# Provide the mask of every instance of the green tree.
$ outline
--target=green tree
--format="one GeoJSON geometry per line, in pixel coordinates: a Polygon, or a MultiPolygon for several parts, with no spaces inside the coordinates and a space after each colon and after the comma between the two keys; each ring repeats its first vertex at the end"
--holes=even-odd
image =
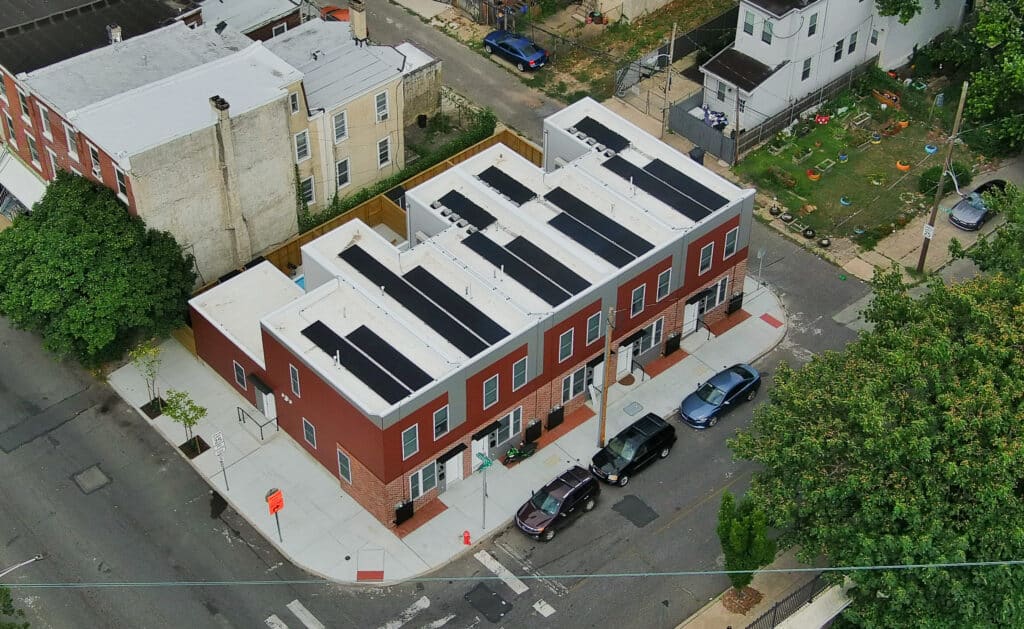
{"type": "MultiPolygon", "coordinates": [[[[876,327],[840,352],[823,353],[797,372],[783,364],[776,372],[770,402],[756,410],[753,425],[729,443],[737,456],[760,464],[748,494],[766,512],[771,525],[783,529],[783,543],[800,545],[803,560],[824,556],[835,566],[875,566],[900,564],[1019,560],[1024,553],[1024,425],[1021,421],[1024,399],[1024,286],[1003,276],[985,277],[949,287],[934,279],[927,294],[917,300],[909,297],[896,269],[875,275],[875,298],[864,314],[876,327]]],[[[864,627],[1024,627],[1024,566],[976,568],[849,571],[846,575],[856,583],[845,619],[864,627]]]]}
{"type": "Polygon", "coordinates": [[[991,234],[982,237],[971,249],[966,251],[956,238],[951,242],[950,250],[955,258],[968,258],[974,261],[983,272],[999,272],[1019,278],[1024,282],[1024,191],[1010,183],[1002,194],[985,194],[986,205],[994,212],[1003,214],[1006,218],[1006,222],[991,234]]]}
{"type": "Polygon", "coordinates": [[[24,611],[15,607],[12,596],[8,588],[0,586],[0,629],[29,629],[29,623],[23,620],[25,616],[24,611]]]}
{"type": "MultiPolygon", "coordinates": [[[[922,11],[921,0],[876,0],[876,6],[880,15],[885,16],[897,16],[899,20],[902,24],[906,24],[914,17],[922,11]]],[[[940,7],[940,0],[933,0],[936,7],[940,7]]]]}
{"type": "MultiPolygon", "coordinates": [[[[770,563],[774,558],[776,550],[776,543],[767,537],[767,519],[765,513],[750,501],[745,499],[737,506],[733,494],[726,490],[722,497],[717,527],[717,531],[725,557],[725,568],[729,571],[752,571],[770,563]]],[[[753,579],[753,572],[736,572],[728,575],[731,583],[737,591],[741,591],[749,585],[753,579]]]]}
{"type": "Polygon", "coordinates": [[[15,326],[41,334],[46,348],[62,356],[72,356],[90,367],[118,357],[139,337],[160,336],[181,324],[194,280],[191,256],[185,256],[171,235],[146,228],[142,220],[130,216],[113,192],[76,175],[61,171],[30,215],[16,217],[13,226],[0,233],[0,314],[8,317],[15,326]]]}
{"type": "Polygon", "coordinates": [[[186,434],[186,441],[194,439],[193,429],[207,414],[207,409],[195,403],[187,392],[170,389],[167,392],[167,398],[163,407],[164,414],[184,427],[186,434]]]}
{"type": "Polygon", "coordinates": [[[161,362],[161,349],[150,340],[140,344],[129,351],[129,358],[142,375],[146,383],[149,402],[155,401],[158,407],[160,406],[157,378],[161,362]]]}

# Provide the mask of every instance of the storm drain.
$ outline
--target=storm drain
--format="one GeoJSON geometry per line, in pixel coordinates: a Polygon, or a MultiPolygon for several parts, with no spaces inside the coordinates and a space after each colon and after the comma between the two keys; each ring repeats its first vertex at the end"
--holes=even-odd
{"type": "Polygon", "coordinates": [[[613,506],[613,510],[620,514],[637,527],[643,527],[649,524],[658,518],[659,514],[635,495],[628,495],[624,497],[613,506]]]}
{"type": "Polygon", "coordinates": [[[101,488],[110,483],[110,478],[104,474],[98,465],[94,465],[72,476],[73,479],[83,493],[89,494],[101,488]]]}
{"type": "Polygon", "coordinates": [[[483,583],[480,583],[463,597],[469,602],[471,606],[484,616],[489,621],[495,624],[499,623],[506,614],[512,609],[512,605],[483,583]]]}

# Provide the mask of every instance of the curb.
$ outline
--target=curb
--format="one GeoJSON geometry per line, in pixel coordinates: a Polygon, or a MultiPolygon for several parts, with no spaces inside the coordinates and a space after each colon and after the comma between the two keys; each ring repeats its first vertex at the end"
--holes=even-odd
{"type": "Polygon", "coordinates": [[[675,629],[680,629],[694,621],[706,611],[717,604],[728,591],[728,589],[719,594],[703,606],[680,623],[675,626],[675,629]]]}

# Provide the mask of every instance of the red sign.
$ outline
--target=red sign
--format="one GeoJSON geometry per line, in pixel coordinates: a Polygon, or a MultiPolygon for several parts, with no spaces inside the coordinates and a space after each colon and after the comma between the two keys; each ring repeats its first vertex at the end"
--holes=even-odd
{"type": "Polygon", "coordinates": [[[267,494],[266,498],[271,516],[283,509],[284,502],[283,497],[283,493],[278,489],[273,489],[267,494]]]}

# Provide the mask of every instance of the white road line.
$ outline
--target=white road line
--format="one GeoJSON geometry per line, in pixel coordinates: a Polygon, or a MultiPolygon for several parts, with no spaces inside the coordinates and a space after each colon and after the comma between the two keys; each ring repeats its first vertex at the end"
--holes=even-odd
{"type": "Polygon", "coordinates": [[[292,601],[285,606],[298,618],[307,629],[325,629],[325,627],[314,615],[297,600],[292,601]]]}
{"type": "Polygon", "coordinates": [[[288,627],[277,615],[272,615],[265,619],[265,624],[271,629],[288,629],[288,627]]]}
{"type": "Polygon", "coordinates": [[[568,593],[568,588],[562,584],[540,574],[538,570],[534,569],[531,561],[520,553],[514,548],[505,543],[500,540],[495,540],[495,546],[520,563],[524,570],[550,589],[553,594],[559,597],[565,597],[568,593]]]}
{"type": "Polygon", "coordinates": [[[549,604],[542,600],[538,600],[533,606],[534,609],[544,617],[546,618],[554,614],[556,610],[549,604]]]}
{"type": "Polygon", "coordinates": [[[438,629],[443,626],[456,617],[454,613],[434,621],[424,626],[420,629],[438,629]]]}
{"type": "Polygon", "coordinates": [[[485,550],[481,550],[474,555],[482,564],[497,576],[507,585],[511,588],[516,595],[526,592],[529,588],[503,565],[485,550]]]}
{"type": "Polygon", "coordinates": [[[387,622],[381,629],[399,629],[407,623],[421,611],[428,608],[430,605],[429,597],[423,596],[411,605],[399,615],[398,619],[387,622]]]}

